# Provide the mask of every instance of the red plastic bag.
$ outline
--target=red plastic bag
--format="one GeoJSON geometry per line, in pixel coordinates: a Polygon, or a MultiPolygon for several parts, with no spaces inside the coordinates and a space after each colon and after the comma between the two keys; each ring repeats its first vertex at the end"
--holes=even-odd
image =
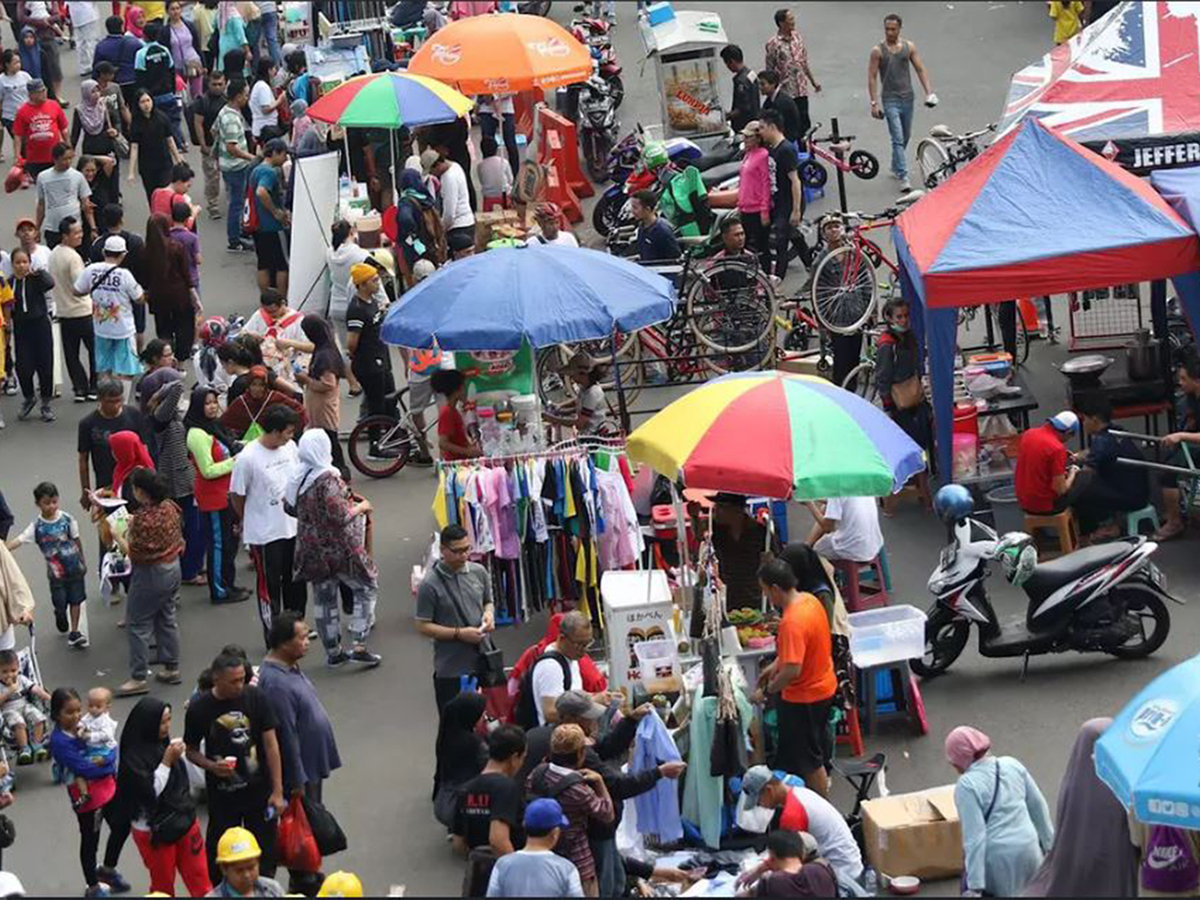
{"type": "Polygon", "coordinates": [[[298,795],[293,798],[280,819],[277,832],[277,846],[278,862],[290,870],[302,872],[316,872],[320,870],[322,859],[301,799],[298,795]]]}
{"type": "Polygon", "coordinates": [[[6,193],[12,193],[21,188],[26,177],[23,161],[18,158],[15,163],[9,171],[4,181],[4,189],[6,193]]]}

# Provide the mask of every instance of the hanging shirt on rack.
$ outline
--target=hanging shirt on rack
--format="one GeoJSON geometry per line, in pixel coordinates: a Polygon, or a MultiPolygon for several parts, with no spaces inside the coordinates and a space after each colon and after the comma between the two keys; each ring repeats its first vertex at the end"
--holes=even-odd
{"type": "MultiPolygon", "coordinates": [[[[683,836],[678,799],[678,785],[673,781],[661,778],[654,788],[634,798],[637,814],[637,829],[641,835],[654,835],[661,843],[672,843],[683,836]]],[[[681,756],[673,739],[656,711],[651,711],[638,725],[634,753],[630,763],[630,772],[636,773],[655,768],[663,762],[680,760],[681,756]]]]}

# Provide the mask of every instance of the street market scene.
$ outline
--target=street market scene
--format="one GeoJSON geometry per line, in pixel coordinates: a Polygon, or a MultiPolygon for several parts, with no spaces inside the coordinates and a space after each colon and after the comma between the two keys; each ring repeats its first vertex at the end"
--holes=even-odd
{"type": "Polygon", "coordinates": [[[424,896],[517,897],[1200,896],[1200,529],[1200,2],[825,2],[434,0],[3,0],[0,4],[0,230],[0,474],[0,896],[424,896]]]}

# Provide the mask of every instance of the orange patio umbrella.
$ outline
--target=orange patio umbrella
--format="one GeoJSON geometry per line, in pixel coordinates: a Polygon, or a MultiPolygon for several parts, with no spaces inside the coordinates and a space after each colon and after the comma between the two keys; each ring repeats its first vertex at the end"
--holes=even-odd
{"type": "Polygon", "coordinates": [[[512,92],[537,88],[553,88],[586,80],[592,74],[592,60],[589,50],[558,24],[540,16],[517,14],[497,14],[460,19],[440,29],[420,47],[409,63],[407,72],[431,77],[452,85],[466,95],[512,92]]]}

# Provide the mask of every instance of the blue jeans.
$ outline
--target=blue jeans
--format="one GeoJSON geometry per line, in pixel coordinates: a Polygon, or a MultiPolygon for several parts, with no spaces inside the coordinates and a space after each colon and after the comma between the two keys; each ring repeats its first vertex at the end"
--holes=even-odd
{"type": "Polygon", "coordinates": [[[277,66],[281,66],[283,62],[281,54],[278,32],[279,28],[279,18],[277,12],[263,12],[259,22],[262,37],[265,39],[269,56],[277,66]]]}
{"type": "Polygon", "coordinates": [[[178,150],[182,155],[185,145],[182,128],[183,123],[180,99],[172,93],[153,97],[155,107],[161,110],[167,118],[178,150]]]}
{"type": "Polygon", "coordinates": [[[226,218],[227,240],[230,246],[240,244],[242,218],[250,168],[235,170],[222,171],[222,176],[227,190],[228,206],[226,218]]]}
{"type": "Polygon", "coordinates": [[[893,174],[901,178],[907,178],[906,148],[910,138],[914,107],[913,97],[907,98],[883,98],[882,108],[889,130],[892,146],[892,158],[891,167],[893,174]]]}
{"type": "Polygon", "coordinates": [[[498,121],[497,116],[490,113],[479,113],[478,118],[482,136],[496,140],[498,130],[501,131],[509,165],[515,180],[520,164],[519,150],[516,139],[515,114],[502,114],[502,123],[498,121]]]}

